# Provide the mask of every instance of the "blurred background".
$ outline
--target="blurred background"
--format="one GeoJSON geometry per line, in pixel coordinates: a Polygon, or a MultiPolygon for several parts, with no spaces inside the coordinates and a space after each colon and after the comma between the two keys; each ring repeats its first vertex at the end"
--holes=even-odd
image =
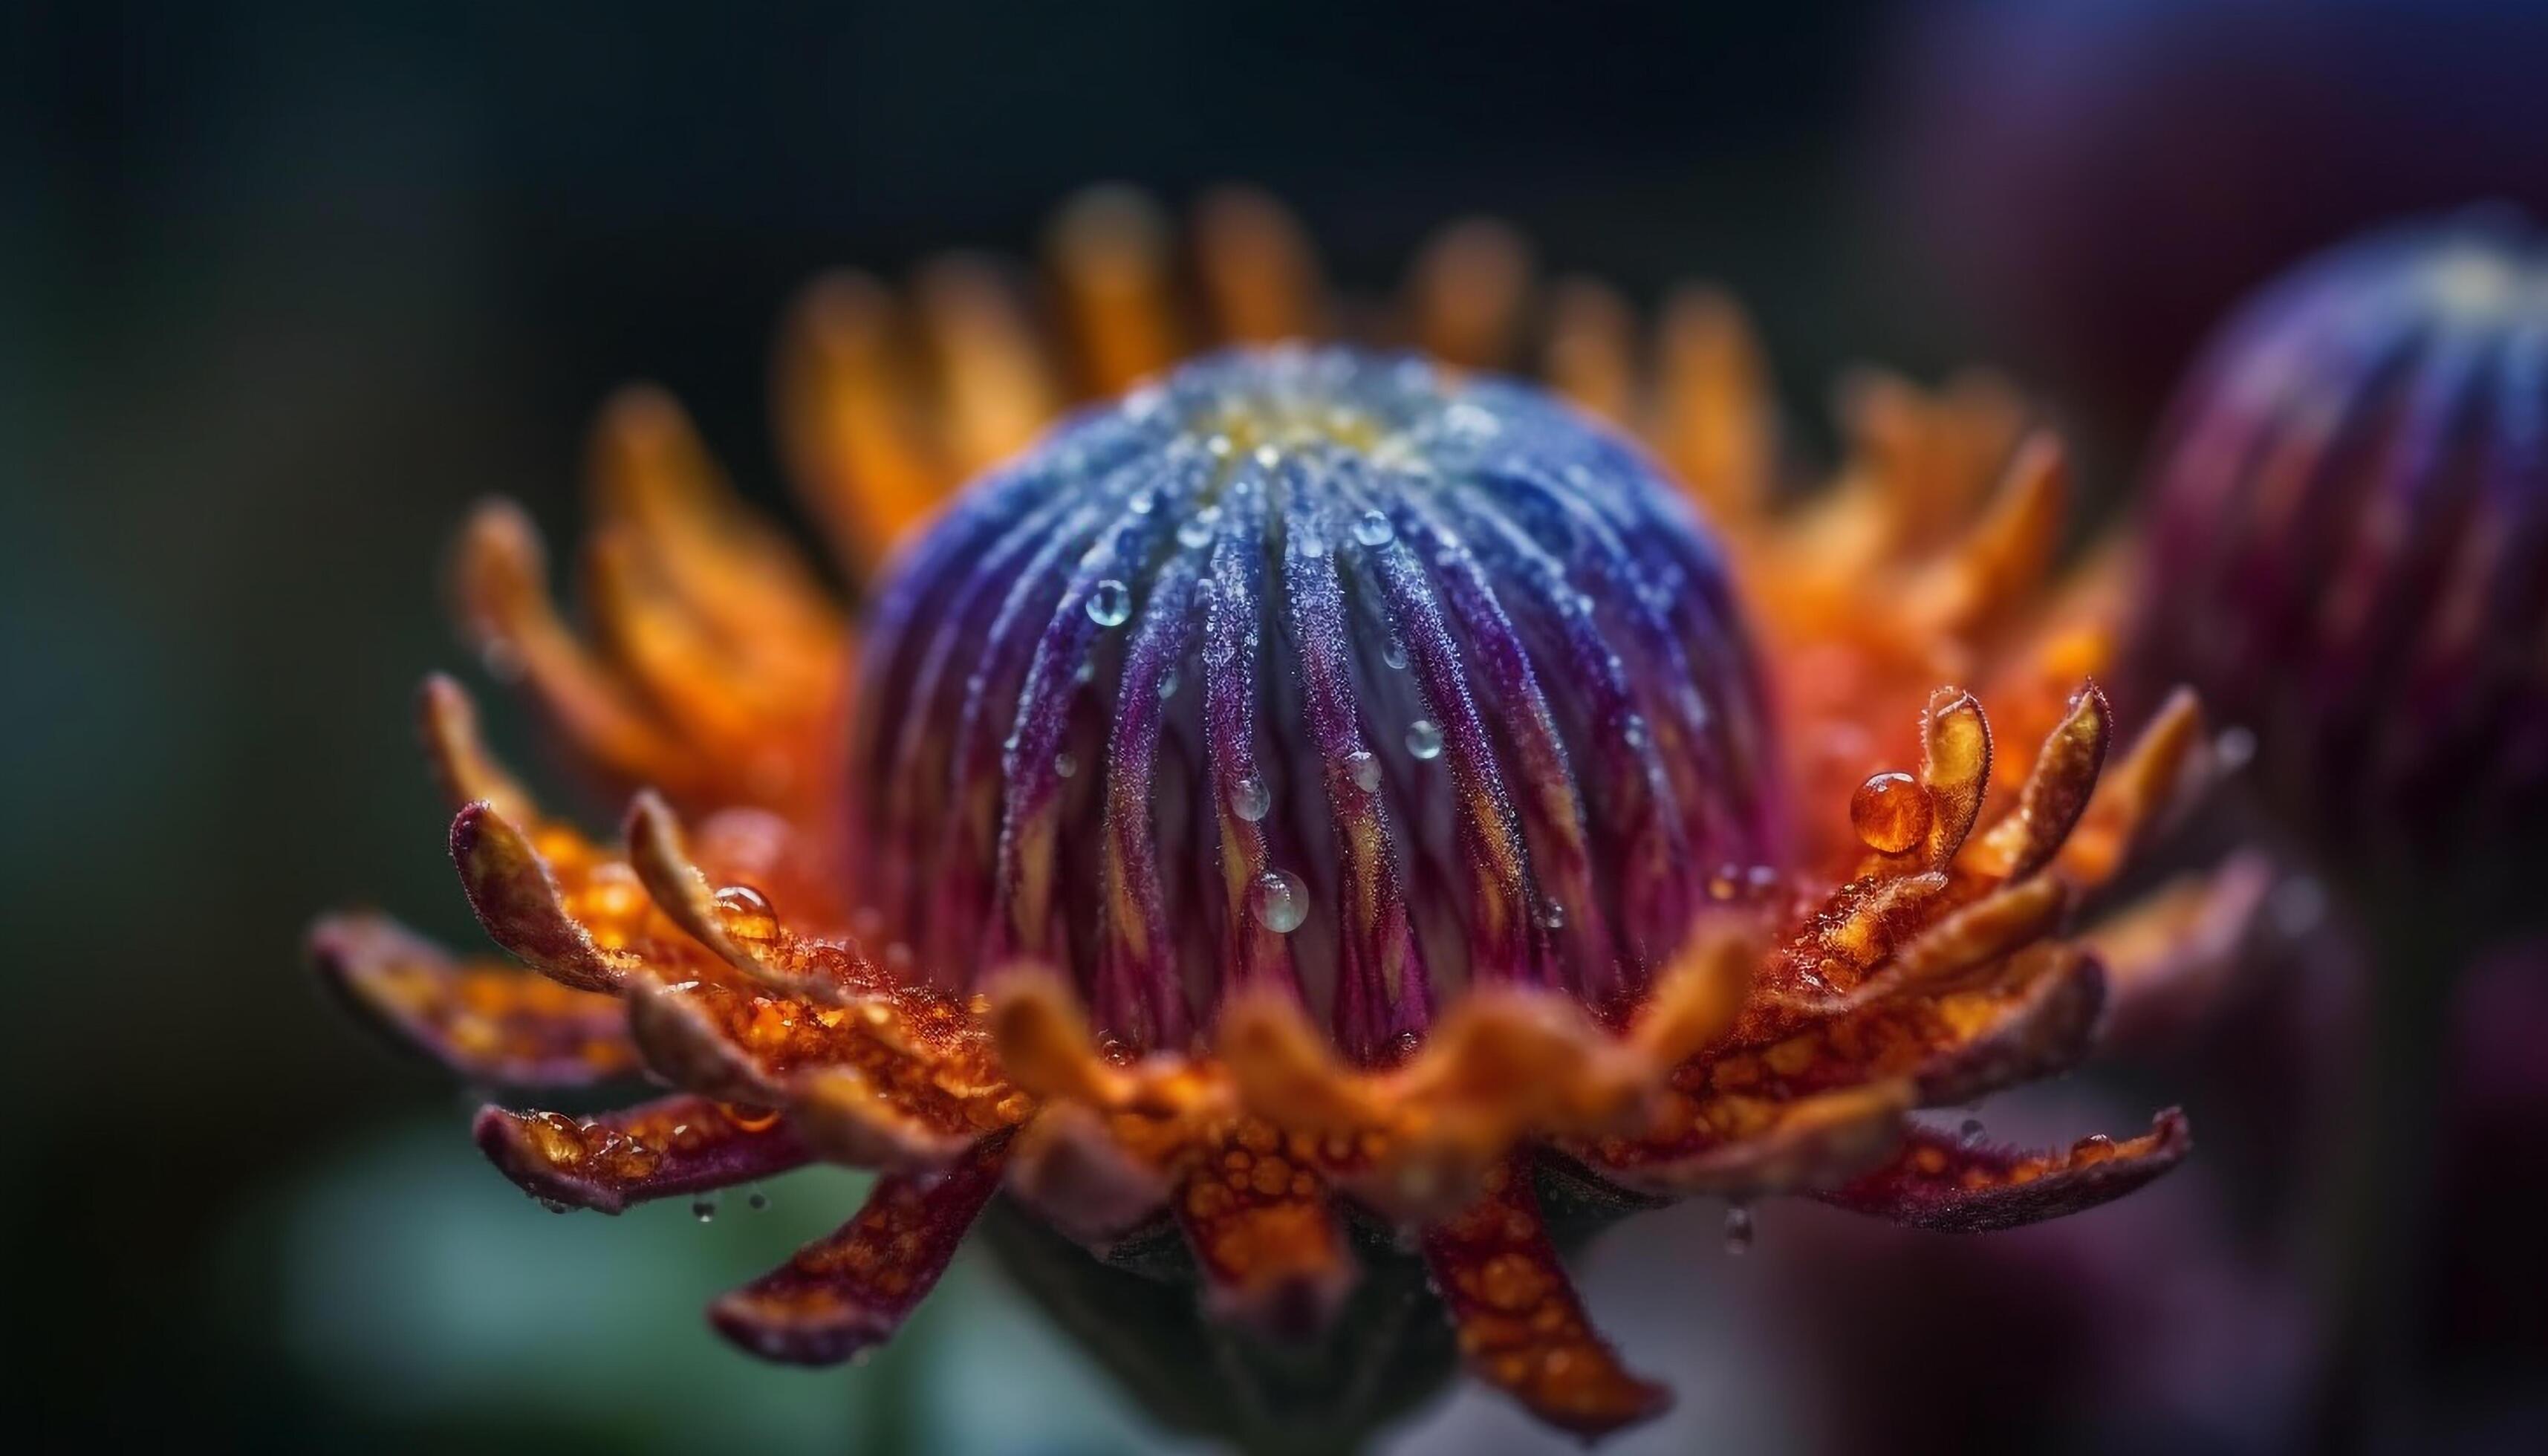
{"type": "MultiPolygon", "coordinates": [[[[1685,275],[1729,284],[1758,318],[1802,451],[1826,447],[1829,384],[1853,360],[1879,360],[1926,380],[1973,360],[2008,368],[2075,434],[2094,499],[2120,496],[2172,379],[2211,322],[2249,285],[2370,221],[2493,196],[2548,205],[2548,18],[2515,3],[2215,0],[1625,5],[873,5],[128,4],[0,2],[0,883],[9,931],[5,1237],[21,1351],[1,1378],[45,1444],[350,1449],[1114,1451],[1163,1440],[982,1263],[965,1260],[904,1336],[865,1368],[806,1375],[743,1360],[711,1336],[696,1309],[842,1217],[856,1178],[800,1173],[702,1226],[682,1206],[553,1220],[484,1167],[465,1135],[470,1097],[389,1052],[325,1002],[299,964],[299,935],[319,908],[377,902],[453,945],[476,945],[407,724],[418,676],[460,661],[438,605],[437,563],[468,500],[500,491],[565,534],[588,414],[614,384],[646,377],[679,395],[749,495],[785,509],[766,424],[767,354],[777,310],[818,269],[852,263],[889,276],[950,245],[1026,250],[1056,202],[1090,181],[1131,180],[1177,208],[1214,182],[1254,181],[1296,206],[1342,282],[1384,288],[1436,225],[1478,211],[1520,224],[1550,271],[1596,273],[1647,305],[1685,275]]],[[[2327,1440],[2312,1422],[2307,1161],[2285,1137],[2344,1014],[2340,947],[2315,958],[2306,994],[2266,996],[2137,1067],[2061,1085],[2035,1117],[2127,1127],[2181,1096],[2208,1138],[2196,1167],[2125,1206],[2010,1237],[2003,1257],[1946,1238],[1862,1234],[1808,1210],[1769,1209],[1752,1257],[1728,1257],[1711,1209],[1685,1208],[1625,1227],[1588,1256],[1589,1298],[1639,1366],[1680,1386],[1679,1412],[1614,1449],[2281,1449],[2327,1440]]],[[[2449,1368],[2461,1444],[2511,1450],[2542,1432],[2535,1321],[2449,1368]]],[[[1406,1450],[1537,1450],[1561,1444],[1483,1394],[1462,1390],[1398,1434],[1406,1450]]],[[[2541,1025],[2510,992],[2490,1025],[2541,1025]]]]}

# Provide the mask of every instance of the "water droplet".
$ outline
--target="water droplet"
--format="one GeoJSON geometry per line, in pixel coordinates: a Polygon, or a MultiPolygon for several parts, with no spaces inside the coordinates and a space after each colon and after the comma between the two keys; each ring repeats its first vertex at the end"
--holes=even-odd
{"type": "Polygon", "coordinates": [[[1978,1146],[1982,1140],[1985,1127],[1980,1120],[1969,1118],[1961,1122],[1958,1130],[1957,1142],[1960,1147],[1968,1150],[1978,1146]]]}
{"type": "Polygon", "coordinates": [[[1409,659],[1405,646],[1399,641],[1393,639],[1384,646],[1383,659],[1386,665],[1393,670],[1404,670],[1408,667],[1409,659]]]}
{"type": "Polygon", "coordinates": [[[1640,715],[1630,715],[1621,726],[1620,732],[1622,740],[1633,749],[1641,749],[1646,745],[1648,734],[1645,719],[1640,715]]]}
{"type": "Polygon", "coordinates": [[[748,940],[766,940],[774,935],[777,927],[774,910],[766,896],[752,886],[739,884],[723,887],[715,892],[714,900],[725,930],[731,935],[748,940]]]}
{"type": "Polygon", "coordinates": [[[1056,776],[1066,779],[1075,775],[1078,768],[1078,763],[1074,755],[1065,750],[1056,753],[1052,762],[1052,768],[1056,776]]]}
{"type": "Polygon", "coordinates": [[[1398,1034],[1392,1045],[1396,1056],[1401,1060],[1410,1057],[1419,1049],[1422,1044],[1422,1039],[1419,1034],[1413,1031],[1405,1031],[1398,1034]]]}
{"type": "Polygon", "coordinates": [[[1444,745],[1440,728],[1430,720],[1418,718],[1410,725],[1406,734],[1406,744],[1410,753],[1419,761],[1429,761],[1439,756],[1444,745]]]}
{"type": "Polygon", "coordinates": [[[757,1187],[750,1190],[747,1199],[748,1206],[755,1212],[765,1212],[770,1208],[771,1200],[767,1192],[757,1187]]]}
{"type": "Polygon", "coordinates": [[[1231,810],[1241,819],[1251,823],[1262,820],[1271,807],[1271,794],[1263,780],[1252,774],[1239,779],[1230,786],[1229,799],[1231,810]]]}
{"type": "Polygon", "coordinates": [[[1921,842],[1930,830],[1934,816],[1933,802],[1926,788],[1907,773],[1889,772],[1871,775],[1854,791],[1850,809],[1853,826],[1863,843],[1880,854],[1902,854],[1921,842]]]}
{"type": "Polygon", "coordinates": [[[1174,696],[1180,685],[1179,674],[1172,668],[1161,675],[1156,688],[1157,696],[1163,700],[1174,696]]]}
{"type": "Polygon", "coordinates": [[[1385,545],[1393,539],[1395,534],[1394,526],[1386,515],[1377,510],[1366,510],[1353,526],[1354,538],[1365,547],[1377,547],[1385,545]]]}
{"type": "Polygon", "coordinates": [[[1199,516],[1182,522],[1177,529],[1176,535],[1180,544],[1189,549],[1200,549],[1211,541],[1214,531],[1214,523],[1199,516]]]}
{"type": "Polygon", "coordinates": [[[1259,466],[1270,469],[1279,464],[1281,457],[1280,451],[1272,444],[1261,444],[1253,451],[1253,458],[1259,466]]]}
{"type": "Polygon", "coordinates": [[[1129,509],[1136,515],[1146,515],[1153,510],[1155,503],[1154,495],[1145,491],[1133,496],[1128,502],[1129,509]]]}
{"type": "Polygon", "coordinates": [[[1738,1256],[1748,1253],[1753,1246],[1756,1236],[1756,1227],[1752,1213],[1747,1206],[1737,1203],[1728,1205],[1724,1222],[1724,1243],[1728,1254],[1738,1256]]]}
{"type": "Polygon", "coordinates": [[[1306,889],[1298,877],[1281,870],[1268,870],[1256,879],[1250,893],[1251,911],[1261,925],[1276,934],[1288,934],[1305,922],[1308,911],[1308,897],[1306,889]]]}
{"type": "Polygon", "coordinates": [[[719,1208],[715,1194],[704,1194],[693,1199],[689,1209],[698,1223],[705,1224],[712,1222],[719,1208]]]}
{"type": "Polygon", "coordinates": [[[1345,762],[1351,781],[1364,792],[1377,792],[1382,778],[1381,767],[1376,757],[1368,752],[1356,751],[1348,756],[1345,762]]]}
{"type": "Polygon", "coordinates": [[[1303,556],[1313,560],[1322,558],[1326,553],[1327,548],[1324,539],[1315,531],[1303,531],[1299,541],[1299,549],[1303,556]]]}
{"type": "Polygon", "coordinates": [[[1553,899],[1544,903],[1540,909],[1539,922],[1543,928],[1551,930],[1563,929],[1567,922],[1567,913],[1563,904],[1553,899]]]}
{"type": "Polygon", "coordinates": [[[1093,659],[1083,658],[1073,671],[1073,682],[1084,684],[1092,681],[1095,675],[1095,664],[1093,659]]]}
{"type": "Polygon", "coordinates": [[[1131,616],[1131,592],[1123,581],[1107,578],[1099,583],[1086,600],[1086,611],[1091,620],[1100,626],[1109,628],[1121,625],[1131,616]]]}

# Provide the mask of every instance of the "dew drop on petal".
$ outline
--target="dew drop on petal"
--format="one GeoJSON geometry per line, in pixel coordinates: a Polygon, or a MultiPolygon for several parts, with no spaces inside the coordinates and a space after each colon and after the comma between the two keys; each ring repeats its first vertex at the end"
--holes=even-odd
{"type": "Polygon", "coordinates": [[[1387,666],[1393,670],[1404,670],[1408,667],[1409,657],[1403,644],[1393,638],[1385,647],[1383,653],[1383,660],[1387,666]]]}
{"type": "Polygon", "coordinates": [[[747,1199],[748,1206],[755,1212],[766,1212],[771,1204],[770,1195],[765,1191],[757,1187],[749,1192],[747,1199]]]}
{"type": "Polygon", "coordinates": [[[1442,733],[1438,726],[1428,719],[1418,718],[1410,725],[1406,734],[1406,744],[1410,753],[1419,761],[1429,761],[1439,756],[1443,747],[1442,733]]]}
{"type": "Polygon", "coordinates": [[[1232,783],[1229,793],[1230,809],[1241,819],[1251,823],[1263,819],[1271,807],[1271,794],[1263,780],[1254,774],[1249,774],[1232,783]]]}
{"type": "Polygon", "coordinates": [[[1171,668],[1159,678],[1156,690],[1158,697],[1164,700],[1174,696],[1181,684],[1178,674],[1171,668]]]}
{"type": "Polygon", "coordinates": [[[1087,599],[1086,610],[1090,619],[1102,627],[1121,626],[1131,616],[1131,592],[1124,582],[1111,578],[1099,582],[1087,599]]]}
{"type": "Polygon", "coordinates": [[[718,1202],[715,1194],[703,1194],[693,1199],[689,1209],[698,1223],[705,1224],[712,1222],[718,1210],[718,1202]]]}
{"type": "Polygon", "coordinates": [[[727,934],[748,940],[767,940],[776,933],[776,919],[774,907],[761,892],[749,885],[736,884],[723,887],[715,891],[714,900],[727,934]]]}
{"type": "Polygon", "coordinates": [[[1959,1126],[1957,1139],[1959,1146],[1968,1150],[1978,1146],[1982,1140],[1985,1127],[1978,1119],[1966,1119],[1959,1126]]]}
{"type": "Polygon", "coordinates": [[[1177,528],[1176,536],[1180,544],[1189,549],[1198,549],[1208,544],[1212,539],[1214,532],[1213,522],[1200,516],[1183,521],[1177,528]]]}
{"type": "Polygon", "coordinates": [[[1055,754],[1052,764],[1053,773],[1059,777],[1067,779],[1075,775],[1078,768],[1078,762],[1073,754],[1067,751],[1062,751],[1055,754]]]}
{"type": "Polygon", "coordinates": [[[1563,904],[1553,899],[1542,904],[1539,915],[1539,923],[1543,928],[1551,930],[1563,929],[1567,922],[1567,913],[1563,904]]]}
{"type": "Polygon", "coordinates": [[[1353,526],[1353,535],[1358,542],[1367,547],[1382,547],[1395,537],[1394,527],[1388,517],[1378,510],[1366,510],[1353,526]]]}
{"type": "Polygon", "coordinates": [[[1868,776],[1853,794],[1850,811],[1854,828],[1864,844],[1881,854],[1901,854],[1920,843],[1928,833],[1934,817],[1933,803],[1925,787],[1907,773],[1887,772],[1868,776]]]}
{"type": "Polygon", "coordinates": [[[1308,913],[1308,895],[1305,887],[1297,876],[1283,870],[1269,870],[1257,877],[1250,891],[1251,911],[1261,925],[1278,934],[1288,934],[1304,923],[1308,913]]]}
{"type": "Polygon", "coordinates": [[[1347,757],[1346,765],[1351,781],[1364,792],[1377,792],[1382,779],[1381,767],[1376,757],[1369,752],[1357,751],[1347,757]]]}

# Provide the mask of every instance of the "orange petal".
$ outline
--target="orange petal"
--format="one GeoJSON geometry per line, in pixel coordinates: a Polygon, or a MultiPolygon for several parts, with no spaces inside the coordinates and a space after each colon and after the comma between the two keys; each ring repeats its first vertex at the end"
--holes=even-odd
{"type": "Polygon", "coordinates": [[[1207,1312],[1275,1339],[1303,1341],[1326,1328],[1358,1277],[1323,1184],[1269,1124],[1247,1118],[1201,1149],[1176,1192],[1174,1209],[1206,1284],[1207,1312]]]}
{"type": "Polygon", "coordinates": [[[1924,756],[1920,778],[1933,806],[1931,827],[1918,857],[1921,866],[1936,869],[1953,863],[1976,821],[1989,780],[1992,747],[1989,725],[1977,700],[1959,688],[1940,688],[1931,698],[1923,719],[1924,756]]]}
{"type": "Polygon", "coordinates": [[[2211,771],[2204,715],[2198,697],[2187,687],[2174,690],[2121,759],[2101,775],[2097,790],[2058,854],[2058,868],[2084,886],[2104,883],[2128,864],[2134,852],[2162,829],[2202,790],[2211,771]]]}
{"type": "Polygon", "coordinates": [[[473,1132],[479,1146],[509,1180],[552,1207],[585,1209],[614,1215],[639,1202],[716,1189],[780,1174],[807,1162],[808,1151],[776,1114],[688,1095],[677,1095],[582,1120],[555,1112],[516,1112],[491,1106],[480,1111],[473,1132]]]}
{"type": "Polygon", "coordinates": [[[969,478],[1023,449],[1060,410],[1059,392],[1046,347],[1025,314],[1009,280],[988,260],[958,255],[925,265],[915,281],[916,301],[935,359],[946,445],[958,475],[969,478]]]}
{"type": "Polygon", "coordinates": [[[2014,1228],[2091,1209],[2139,1188],[2183,1160],[2193,1147],[2189,1126],[2180,1111],[2160,1112],[2146,1135],[2122,1141],[2103,1137],[2086,1138],[2067,1149],[2033,1152],[1965,1145],[1938,1130],[1919,1129],[1889,1164],[1822,1197],[1826,1202],[1915,1228],[1952,1232],[1976,1232],[2014,1228]]]}
{"type": "Polygon", "coordinates": [[[1168,277],[1167,226],[1153,202],[1129,186],[1104,186],[1085,191],[1065,204],[1051,230],[1050,259],[1090,396],[1102,398],[1123,394],[1131,385],[1169,366],[1182,352],[1168,277]]]}
{"type": "Polygon", "coordinates": [[[1641,1137],[1562,1141],[1560,1145],[1608,1179],[1634,1191],[1673,1197],[1706,1194],[1746,1198],[1835,1185],[1882,1158],[1894,1144],[1917,1091],[1909,1081],[1896,1079],[1783,1100],[1744,1096],[1674,1094],[1652,1128],[1641,1137]]]}
{"type": "Polygon", "coordinates": [[[1627,422],[1638,407],[1635,319],[1626,302],[1612,289],[1594,279],[1572,277],[1560,280],[1553,288],[1543,377],[1561,394],[1586,410],[1617,425],[1627,422]]]}
{"type": "Polygon", "coordinates": [[[2024,878],[2052,861],[2091,799],[2111,738],[2111,711],[2102,691],[2090,682],[2073,695],[2067,715],[2048,739],[2022,788],[2017,807],[1984,835],[1968,864],[1972,869],[2006,879],[2024,878]]]}
{"type": "Polygon", "coordinates": [[[1760,345],[1738,304],[1720,290],[1686,285],[1676,289],[1666,304],[1660,325],[1653,437],[1666,462],[1720,524],[1739,531],[1764,515],[1774,486],[1776,421],[1760,345]]]}
{"type": "Polygon", "coordinates": [[[626,781],[653,781],[683,792],[691,787],[696,766],[676,736],[569,631],[550,601],[544,551],[528,516],[508,500],[482,502],[465,525],[454,554],[453,591],[464,631],[500,679],[522,681],[558,734],[586,761],[605,774],[626,781]]]}
{"type": "Polygon", "coordinates": [[[2065,453],[2054,437],[2040,433],[2021,442],[1990,509],[1946,558],[1934,564],[1911,587],[1906,611],[1931,631],[1951,635],[1974,634],[2006,619],[2016,607],[2034,598],[2052,562],[2067,508],[2069,475],[2065,453]]]}
{"type": "Polygon", "coordinates": [[[991,1137],[954,1168],[928,1178],[888,1175],[879,1179],[860,1212],[840,1229],[799,1249],[788,1264],[714,1302],[708,1314],[712,1324],[733,1343],[766,1359],[799,1365],[837,1364],[888,1339],[936,1283],[999,1183],[1005,1138],[991,1137]]]}
{"type": "Polygon", "coordinates": [[[776,399],[778,430],[798,492],[826,530],[843,565],[861,577],[871,575],[895,540],[936,509],[954,483],[953,472],[936,457],[920,425],[920,410],[908,363],[895,339],[890,297],[878,283],[863,275],[847,273],[820,278],[793,304],[777,368],[776,399]]]}
{"type": "Polygon", "coordinates": [[[1226,187],[1207,195],[1196,207],[1194,218],[1195,251],[1205,300],[1221,337],[1231,343],[1260,344],[1326,332],[1324,288],[1309,236],[1298,221],[1271,196],[1251,188],[1226,187]]]}
{"type": "Polygon", "coordinates": [[[1504,1163],[1493,1171],[1479,1200],[1457,1216],[1425,1229],[1422,1244],[1437,1289],[1455,1324],[1463,1358],[1472,1373],[1508,1394],[1538,1417],[1589,1440],[1655,1417],[1670,1407],[1670,1390],[1627,1372],[1609,1343],[1594,1330],[1547,1234],[1525,1163],[1504,1163]]]}
{"type": "Polygon", "coordinates": [[[384,916],[360,914],[325,917],[309,936],[309,956],[323,980],[400,1038],[466,1078],[521,1086],[579,1085],[634,1072],[640,1063],[628,1033],[626,1009],[615,997],[576,990],[512,965],[461,961],[384,916]]]}
{"type": "Polygon", "coordinates": [[[1516,230],[1497,220],[1478,218],[1455,223],[1441,229],[1419,252],[1406,287],[1415,346],[1436,358],[1463,368],[1504,369],[1515,356],[1522,316],[1530,289],[1532,264],[1529,246],[1516,230]]]}
{"type": "Polygon", "coordinates": [[[535,800],[485,746],[475,707],[462,687],[447,675],[429,674],[419,692],[418,725],[431,770],[451,811],[473,802],[484,801],[516,823],[535,823],[541,817],[535,800]]]}

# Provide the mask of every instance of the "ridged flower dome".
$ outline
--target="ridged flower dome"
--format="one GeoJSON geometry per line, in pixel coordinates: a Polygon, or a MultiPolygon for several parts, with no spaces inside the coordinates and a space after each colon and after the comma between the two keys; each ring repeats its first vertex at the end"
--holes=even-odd
{"type": "Polygon", "coordinates": [[[1354,1060],[1393,1060],[1461,985],[1498,979],[1562,986],[1598,1011],[1622,1008],[1714,901],[1774,858],[1773,778],[1761,693],[1718,552],[1701,523],[1636,451],[1570,409],[1516,382],[1447,372],[1421,360],[1339,349],[1276,348],[1209,356],[1118,404],[1079,415],[967,495],[903,557],[874,614],[853,747],[854,852],[883,933],[932,979],[959,988],[1014,956],[1046,958],[1077,981],[1100,1032],[1130,1049],[1183,1045],[1229,990],[1263,981],[1295,986],[1354,1060]]]}
{"type": "Polygon", "coordinates": [[[2288,812],[2342,845],[2396,841],[2427,864],[2455,864],[2537,807],[2548,778],[2548,251],[2522,223],[2502,214],[2481,214],[2379,233],[2311,262],[2262,294],[2226,327],[2180,392],[2170,431],[2156,455],[2138,653],[2146,680],[2190,680],[2224,719],[2257,734],[2262,780],[2288,812]]]}

